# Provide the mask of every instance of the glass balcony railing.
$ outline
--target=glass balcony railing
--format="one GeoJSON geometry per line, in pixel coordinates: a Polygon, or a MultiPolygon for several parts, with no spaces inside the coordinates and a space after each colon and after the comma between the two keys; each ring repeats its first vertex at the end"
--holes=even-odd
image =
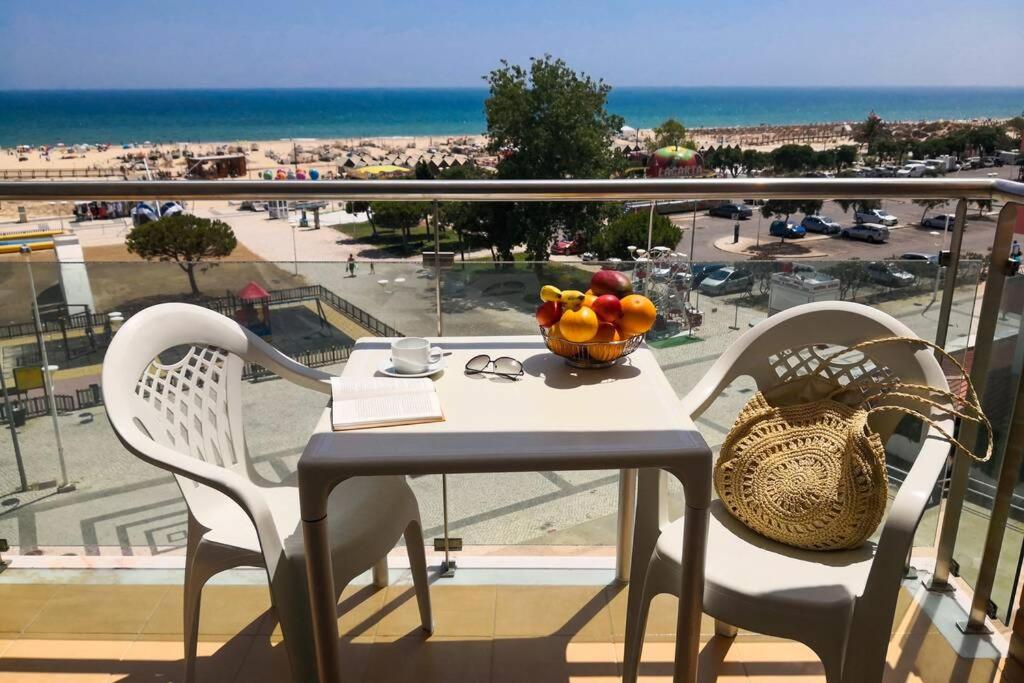
{"type": "MultiPolygon", "coordinates": [[[[330,245],[346,237],[325,224],[315,240],[262,217],[238,228],[241,247],[229,259],[197,267],[198,297],[178,264],[130,259],[122,245],[126,224],[74,225],[83,245],[92,306],[63,305],[67,274],[48,251],[0,257],[0,359],[16,428],[0,433],[0,533],[19,553],[162,554],[185,545],[185,506],[170,476],[136,459],[121,448],[104,415],[98,375],[106,346],[123,319],[156,302],[190,300],[231,316],[241,306],[237,293],[252,281],[269,292],[268,339],[285,353],[331,372],[339,372],[355,339],[364,336],[437,336],[440,325],[444,335],[538,335],[534,312],[543,283],[584,289],[592,273],[601,268],[621,269],[664,313],[647,341],[677,394],[684,397],[733,339],[775,312],[804,301],[842,299],[867,304],[891,314],[924,339],[936,340],[970,367],[982,346],[987,346],[985,405],[993,412],[998,459],[969,471],[953,557],[963,578],[974,584],[987,563],[997,562],[989,592],[1004,617],[1012,598],[1024,528],[1024,498],[1012,496],[1006,533],[995,557],[986,548],[986,532],[997,505],[1000,473],[1019,461],[1005,461],[1021,362],[1019,281],[996,262],[1008,250],[1006,218],[972,223],[970,232],[952,235],[950,268],[927,260],[902,260],[896,246],[875,245],[816,253],[760,259],[726,250],[667,257],[660,262],[559,260],[496,262],[477,250],[440,265],[426,257],[358,259],[353,266],[331,255],[330,245]],[[736,268],[743,283],[720,292],[694,282],[712,266],[736,268]],[[53,419],[41,367],[43,346],[53,371],[53,419]],[[987,309],[983,304],[995,278],[1000,282],[999,300],[987,309]],[[28,263],[43,325],[35,325],[28,263]],[[56,495],[66,476],[75,489],[56,495]],[[982,321],[984,311],[996,311],[995,320],[982,321]]],[[[267,191],[302,196],[395,199],[394,193],[464,200],[543,198],[658,199],[670,196],[828,196],[911,197],[909,187],[924,188],[928,197],[1020,196],[1020,187],[1004,182],[806,181],[747,181],[475,183],[400,182],[296,184],[228,183],[104,183],[101,198],[136,192],[171,198],[190,193],[197,202],[189,210],[219,215],[231,223],[240,212],[205,197],[263,197],[267,191]]],[[[445,511],[450,533],[469,547],[603,546],[611,556],[621,507],[619,471],[449,476],[446,509],[439,476],[413,478],[428,539],[441,536],[445,511]]],[[[253,368],[245,373],[242,392],[249,453],[259,473],[272,481],[291,477],[323,399],[253,368]]],[[[754,386],[740,379],[697,423],[716,450],[754,386]]],[[[0,198],[85,197],[82,183],[0,183],[0,198]]],[[[937,490],[917,534],[915,546],[942,554],[943,490],[937,490]]],[[[914,440],[915,425],[908,423],[888,443],[890,478],[895,489],[909,467],[902,443],[914,440]]],[[[703,229],[685,215],[681,243],[665,247],[690,252],[691,232],[703,229]]],[[[947,238],[943,235],[929,250],[938,254],[947,238]]],[[[416,248],[431,251],[433,235],[416,248]]]]}

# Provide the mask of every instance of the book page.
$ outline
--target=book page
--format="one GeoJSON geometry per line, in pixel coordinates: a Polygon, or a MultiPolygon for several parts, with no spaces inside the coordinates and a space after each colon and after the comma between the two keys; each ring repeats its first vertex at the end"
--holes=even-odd
{"type": "Polygon", "coordinates": [[[341,430],[362,427],[418,423],[444,420],[439,399],[430,379],[369,379],[344,382],[339,396],[338,386],[333,382],[332,425],[335,430],[341,430]],[[365,395],[357,392],[360,387],[368,390],[365,395]],[[389,385],[380,388],[380,384],[389,385]]]}
{"type": "Polygon", "coordinates": [[[332,377],[331,382],[333,399],[337,401],[355,398],[366,398],[371,396],[388,395],[409,392],[433,392],[433,382],[427,378],[354,378],[332,377]]]}

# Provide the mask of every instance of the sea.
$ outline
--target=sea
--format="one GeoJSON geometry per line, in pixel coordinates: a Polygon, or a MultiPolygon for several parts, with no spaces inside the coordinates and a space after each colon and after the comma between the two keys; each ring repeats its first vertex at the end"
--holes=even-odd
{"type": "MultiPolygon", "coordinates": [[[[409,88],[405,89],[252,89],[0,91],[0,147],[63,143],[186,142],[392,136],[442,136],[485,132],[485,88],[409,88]]],[[[608,108],[635,128],[649,128],[672,116],[691,127],[860,121],[873,111],[886,120],[970,119],[1019,115],[1024,109],[1024,87],[615,87],[609,95],[608,108]]]]}

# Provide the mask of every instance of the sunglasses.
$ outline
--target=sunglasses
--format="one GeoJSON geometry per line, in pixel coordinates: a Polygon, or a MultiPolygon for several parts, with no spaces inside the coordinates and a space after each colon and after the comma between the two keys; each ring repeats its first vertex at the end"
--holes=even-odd
{"type": "Polygon", "coordinates": [[[518,360],[508,357],[500,357],[494,360],[487,355],[483,354],[472,357],[466,364],[465,371],[466,375],[483,374],[497,375],[509,379],[516,380],[524,374],[523,366],[518,360]]]}

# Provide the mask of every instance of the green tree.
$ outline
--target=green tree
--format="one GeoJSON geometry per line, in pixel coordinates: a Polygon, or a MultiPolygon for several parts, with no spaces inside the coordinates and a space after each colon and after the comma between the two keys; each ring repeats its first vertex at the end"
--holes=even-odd
{"type": "Polygon", "coordinates": [[[408,241],[411,229],[420,224],[425,212],[430,211],[430,204],[425,202],[371,202],[369,212],[372,216],[372,221],[374,225],[387,229],[400,231],[402,239],[402,250],[407,252],[409,248],[408,241]]]}
{"type": "Polygon", "coordinates": [[[645,142],[649,152],[668,146],[673,146],[695,148],[693,141],[688,139],[685,125],[679,121],[673,118],[669,118],[653,130],[654,136],[645,142]]]}
{"type": "Polygon", "coordinates": [[[825,273],[834,277],[839,281],[840,291],[840,299],[845,300],[849,294],[850,300],[855,300],[858,289],[868,281],[865,264],[857,260],[848,260],[836,263],[823,269],[825,273]]]}
{"type": "Polygon", "coordinates": [[[378,236],[377,227],[370,210],[370,202],[364,201],[351,201],[345,203],[345,209],[346,213],[353,214],[363,213],[367,214],[367,219],[371,226],[372,234],[375,239],[378,236]]]}
{"type": "Polygon", "coordinates": [[[742,151],[742,164],[748,174],[754,171],[762,170],[769,167],[771,163],[770,156],[767,152],[754,149],[747,149],[742,151]]]}
{"type": "Polygon", "coordinates": [[[803,213],[806,215],[813,215],[820,211],[823,205],[823,200],[768,200],[760,208],[762,215],[766,218],[771,218],[777,216],[784,216],[787,222],[791,214],[798,213],[803,213]]]}
{"type": "MultiPolygon", "coordinates": [[[[615,153],[611,145],[624,120],[607,112],[606,105],[610,86],[585,74],[576,73],[561,60],[546,56],[530,60],[529,68],[504,62],[486,77],[490,92],[485,104],[489,151],[500,156],[496,175],[502,179],[609,178],[623,166],[625,160],[615,153]]],[[[507,204],[493,205],[490,209],[491,218],[498,224],[508,226],[515,220],[520,223],[514,234],[526,243],[528,259],[547,260],[551,242],[557,233],[593,235],[600,226],[605,210],[601,205],[589,203],[541,203],[507,204]]],[[[512,259],[511,247],[505,238],[493,244],[502,259],[512,259]]]]}
{"type": "Polygon", "coordinates": [[[816,165],[816,151],[809,145],[787,144],[770,151],[772,166],[776,172],[786,174],[798,173],[814,169],[816,165]]]}
{"type": "MultiPolygon", "coordinates": [[[[647,247],[650,215],[646,212],[639,211],[626,213],[611,219],[605,227],[601,229],[596,238],[595,245],[599,254],[603,258],[616,257],[629,258],[628,245],[647,247]]],[[[682,230],[663,215],[655,214],[651,228],[652,246],[665,246],[674,250],[681,238],[682,230]]]]}
{"type": "Polygon", "coordinates": [[[980,199],[976,200],[972,200],[972,202],[978,209],[978,217],[980,218],[984,217],[985,212],[991,211],[992,207],[992,200],[987,200],[980,199]]]}
{"type": "Polygon", "coordinates": [[[864,212],[881,208],[881,202],[878,200],[870,200],[862,199],[858,200],[842,199],[834,200],[840,207],[844,213],[849,213],[851,210],[855,212],[864,212]]]}
{"type": "Polygon", "coordinates": [[[856,162],[858,154],[857,149],[855,145],[842,145],[834,148],[835,168],[837,172],[848,166],[852,165],[856,162]]]}
{"type": "Polygon", "coordinates": [[[744,153],[738,145],[732,146],[723,145],[705,158],[705,164],[716,170],[730,173],[734,178],[738,176],[740,170],[743,165],[744,153]]]}
{"type": "Polygon", "coordinates": [[[885,122],[872,111],[863,123],[857,125],[854,129],[853,136],[854,140],[866,145],[869,153],[874,154],[876,146],[882,139],[891,137],[891,133],[885,122]]]}
{"type": "Polygon", "coordinates": [[[226,257],[237,247],[237,240],[230,226],[222,221],[207,219],[188,214],[177,214],[134,227],[128,234],[125,241],[127,250],[147,260],[156,260],[175,263],[187,274],[192,296],[198,296],[200,292],[195,279],[195,267],[205,260],[226,257]]]}
{"type": "MultiPolygon", "coordinates": [[[[460,257],[464,262],[467,241],[470,236],[486,236],[488,222],[492,219],[490,205],[483,203],[475,203],[455,201],[441,203],[439,209],[442,225],[448,225],[455,231],[459,238],[460,257]]],[[[462,165],[446,168],[440,172],[439,178],[446,180],[479,180],[489,178],[490,174],[478,166],[471,164],[462,165]]]]}

